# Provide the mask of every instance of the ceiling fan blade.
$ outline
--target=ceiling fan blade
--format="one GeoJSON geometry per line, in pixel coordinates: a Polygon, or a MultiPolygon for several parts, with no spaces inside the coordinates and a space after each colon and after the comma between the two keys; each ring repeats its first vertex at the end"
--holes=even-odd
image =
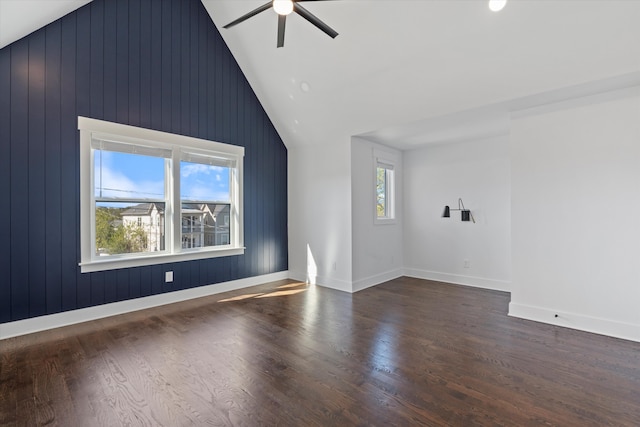
{"type": "Polygon", "coordinates": [[[224,26],[225,29],[232,27],[258,14],[262,12],[271,8],[273,4],[271,1],[270,1],[265,4],[246,14],[224,26]]]}
{"type": "Polygon", "coordinates": [[[278,15],[278,28],[277,43],[277,47],[283,47],[284,45],[285,27],[286,19],[286,15],[278,15]]]}
{"type": "Polygon", "coordinates": [[[332,38],[335,38],[338,34],[338,33],[314,15],[309,11],[296,2],[294,5],[294,11],[300,15],[332,38]]]}

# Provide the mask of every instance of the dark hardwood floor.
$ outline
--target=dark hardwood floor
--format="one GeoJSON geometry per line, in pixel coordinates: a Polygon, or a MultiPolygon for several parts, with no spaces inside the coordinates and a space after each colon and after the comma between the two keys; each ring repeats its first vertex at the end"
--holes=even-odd
{"type": "Polygon", "coordinates": [[[473,426],[477,425],[640,426],[640,344],[507,317],[509,294],[402,277],[352,295],[291,281],[284,281],[30,335],[0,341],[0,425],[123,426],[256,425],[315,426],[379,425],[384,426],[473,426]]]}

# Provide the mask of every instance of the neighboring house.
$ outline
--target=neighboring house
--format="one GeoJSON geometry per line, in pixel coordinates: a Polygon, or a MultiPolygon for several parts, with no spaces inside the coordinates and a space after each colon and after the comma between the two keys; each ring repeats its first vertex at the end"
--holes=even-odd
{"type": "Polygon", "coordinates": [[[188,248],[208,246],[226,245],[230,243],[229,226],[229,222],[230,204],[193,204],[183,204],[181,213],[182,219],[182,248],[188,248]]]}
{"type": "MultiPolygon", "coordinates": [[[[222,245],[228,245],[230,241],[230,229],[229,224],[230,204],[214,204],[184,203],[181,209],[181,240],[182,248],[191,248],[222,245]]],[[[154,203],[143,203],[131,207],[122,213],[123,224],[141,227],[147,232],[148,251],[165,250],[165,222],[164,207],[154,203]]]]}
{"type": "Polygon", "coordinates": [[[164,210],[164,206],[154,203],[142,203],[129,208],[122,213],[122,221],[124,226],[135,226],[143,228],[147,235],[147,251],[159,251],[165,249],[165,233],[164,210]]]}

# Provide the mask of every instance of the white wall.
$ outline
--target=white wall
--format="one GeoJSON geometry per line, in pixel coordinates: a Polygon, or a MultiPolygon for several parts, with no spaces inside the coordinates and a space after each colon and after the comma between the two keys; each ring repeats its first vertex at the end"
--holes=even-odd
{"type": "Polygon", "coordinates": [[[511,277],[510,238],[510,163],[508,149],[508,135],[486,139],[430,146],[404,153],[405,200],[404,225],[404,247],[405,275],[500,290],[509,290],[511,277]],[[450,218],[441,218],[445,204],[456,209],[459,196],[463,199],[465,207],[471,210],[477,223],[461,222],[459,211],[452,211],[450,218]]]}
{"type": "Polygon", "coordinates": [[[320,285],[351,292],[352,267],[351,216],[350,140],[338,143],[316,144],[308,146],[300,145],[289,148],[288,153],[289,272],[291,277],[297,280],[307,280],[314,281],[311,276],[315,275],[315,282],[320,285]]]}
{"type": "Polygon", "coordinates": [[[403,200],[402,153],[397,150],[367,141],[361,138],[353,137],[351,144],[351,166],[352,224],[353,245],[352,250],[353,273],[352,278],[352,290],[356,291],[402,276],[403,259],[402,208],[403,200]],[[376,182],[374,156],[374,150],[380,153],[385,153],[385,157],[394,160],[396,221],[389,224],[374,224],[375,212],[375,186],[376,182]]]}
{"type": "Polygon", "coordinates": [[[512,249],[513,269],[511,315],[640,341],[640,89],[633,88],[554,105],[519,114],[513,118],[511,136],[512,176],[512,249]]]}

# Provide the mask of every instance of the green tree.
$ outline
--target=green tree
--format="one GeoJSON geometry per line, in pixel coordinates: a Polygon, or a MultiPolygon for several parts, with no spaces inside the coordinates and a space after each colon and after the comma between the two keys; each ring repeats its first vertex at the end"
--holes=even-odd
{"type": "Polygon", "coordinates": [[[110,254],[118,254],[142,252],[146,251],[148,245],[146,232],[142,227],[135,224],[126,224],[114,228],[109,242],[107,247],[110,254]]]}
{"type": "Polygon", "coordinates": [[[386,194],[386,169],[381,167],[377,167],[376,180],[376,199],[377,217],[384,217],[386,214],[386,202],[385,198],[386,194]]]}
{"type": "Polygon", "coordinates": [[[148,239],[147,234],[143,227],[136,224],[128,224],[124,226],[125,230],[125,234],[127,238],[129,246],[129,253],[138,252],[143,252],[147,250],[148,246],[148,239]]]}
{"type": "Polygon", "coordinates": [[[119,254],[143,252],[147,250],[148,246],[148,237],[143,227],[132,223],[124,225],[122,221],[121,213],[122,209],[100,207],[96,207],[96,248],[105,250],[108,254],[119,254]]]}
{"type": "Polygon", "coordinates": [[[96,248],[109,249],[115,231],[114,222],[120,219],[119,213],[114,209],[103,207],[97,207],[96,210],[96,248]]]}

